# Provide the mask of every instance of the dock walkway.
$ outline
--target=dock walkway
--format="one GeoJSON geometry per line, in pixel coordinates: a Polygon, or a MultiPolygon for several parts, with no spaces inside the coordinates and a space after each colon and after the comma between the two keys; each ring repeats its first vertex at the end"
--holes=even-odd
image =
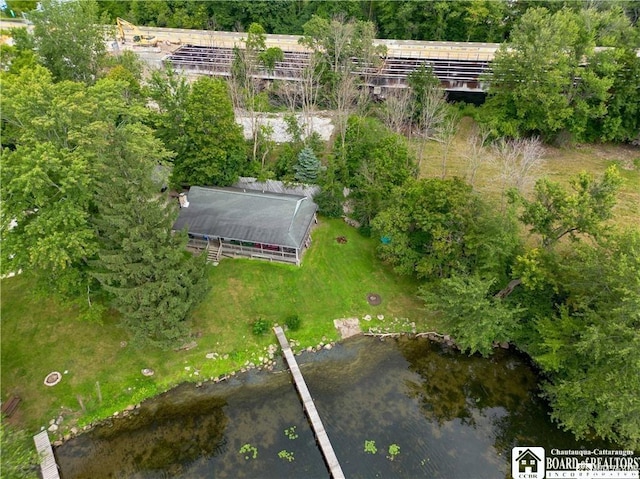
{"type": "Polygon", "coordinates": [[[40,460],[41,471],[43,479],[60,479],[58,468],[52,448],[47,431],[45,429],[33,437],[40,460]]]}
{"type": "Polygon", "coordinates": [[[283,351],[283,354],[291,372],[297,389],[305,410],[314,431],[317,442],[318,443],[328,468],[333,479],[344,479],[345,477],[334,451],[306,384],[286,337],[281,327],[277,326],[273,328],[277,338],[283,351]]]}

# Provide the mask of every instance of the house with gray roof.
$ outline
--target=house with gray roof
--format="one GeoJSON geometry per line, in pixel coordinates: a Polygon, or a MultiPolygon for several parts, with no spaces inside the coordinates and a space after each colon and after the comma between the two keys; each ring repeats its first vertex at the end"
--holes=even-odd
{"type": "Polygon", "coordinates": [[[193,186],[186,195],[180,198],[181,208],[177,219],[173,226],[174,230],[187,230],[189,237],[188,248],[193,251],[206,251],[210,261],[218,261],[223,257],[235,257],[240,256],[292,263],[300,266],[303,252],[311,243],[311,227],[317,222],[316,217],[317,206],[308,196],[273,193],[232,188],[200,187],[193,186]]]}

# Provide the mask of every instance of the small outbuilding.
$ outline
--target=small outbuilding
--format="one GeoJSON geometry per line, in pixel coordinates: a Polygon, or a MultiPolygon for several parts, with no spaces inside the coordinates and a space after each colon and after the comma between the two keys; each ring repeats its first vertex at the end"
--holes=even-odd
{"type": "Polygon", "coordinates": [[[188,249],[195,252],[206,251],[209,261],[218,261],[223,257],[250,257],[290,263],[301,264],[302,254],[311,244],[311,228],[316,222],[317,205],[307,196],[263,192],[230,188],[200,187],[194,186],[180,198],[181,209],[173,230],[187,230],[189,237],[188,249]]]}

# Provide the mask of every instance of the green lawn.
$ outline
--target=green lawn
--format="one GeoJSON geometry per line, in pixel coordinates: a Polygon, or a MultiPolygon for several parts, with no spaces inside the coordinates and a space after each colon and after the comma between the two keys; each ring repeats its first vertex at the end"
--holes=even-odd
{"type": "Polygon", "coordinates": [[[226,259],[209,271],[211,290],[193,316],[193,328],[198,346],[188,351],[164,351],[121,346],[121,341],[127,341],[127,332],[119,328],[114,314],[106,317],[102,324],[80,321],[72,309],[57,304],[54,300],[37,297],[31,292],[32,280],[23,275],[2,281],[1,320],[2,328],[1,347],[1,390],[3,401],[17,394],[24,400],[10,422],[34,432],[62,412],[67,419],[63,423],[68,429],[76,419],[82,424],[94,418],[103,417],[185,380],[194,381],[226,373],[265,355],[264,349],[276,340],[271,332],[259,338],[251,333],[251,323],[259,317],[282,324],[285,317],[297,313],[302,320],[301,329],[288,335],[300,341],[302,348],[338,338],[332,319],[344,317],[384,314],[387,318],[402,317],[418,322],[419,329],[427,328],[419,300],[415,296],[417,285],[415,281],[397,276],[375,258],[375,240],[364,238],[340,220],[322,220],[312,233],[313,245],[306,254],[301,268],[256,260],[226,259]],[[43,386],[45,375],[54,370],[65,373],[61,382],[53,387],[43,386]],[[366,302],[368,292],[380,293],[383,302],[374,308],[366,302]],[[154,368],[155,376],[146,379],[141,373],[142,368],[154,368]],[[206,359],[205,354],[219,352],[221,359],[206,359]],[[342,245],[334,240],[339,236],[345,236],[348,242],[342,245]],[[103,399],[99,404],[97,382],[103,399]],[[87,410],[82,414],[80,400],[87,410]]]}

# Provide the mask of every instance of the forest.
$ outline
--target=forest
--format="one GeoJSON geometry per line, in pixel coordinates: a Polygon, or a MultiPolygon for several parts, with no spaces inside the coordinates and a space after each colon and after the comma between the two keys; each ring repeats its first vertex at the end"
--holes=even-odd
{"type": "MultiPolygon", "coordinates": [[[[315,199],[324,217],[348,216],[362,235],[378,240],[377,257],[400,274],[420,282],[419,297],[426,309],[468,354],[490,355],[496,342],[509,342],[528,355],[541,371],[541,387],[559,425],[580,437],[595,435],[634,449],[640,446],[640,226],[615,221],[615,205],[624,186],[623,174],[614,165],[597,175],[585,171],[560,181],[539,175],[546,145],[568,148],[585,143],[630,143],[640,136],[640,35],[635,2],[436,2],[384,1],[319,2],[297,1],[247,2],[43,2],[41,10],[29,12],[34,30],[13,29],[14,45],[2,45],[1,190],[2,273],[30,271],[44,294],[67,298],[88,322],[115,310],[134,343],[169,349],[189,335],[189,316],[211,287],[204,258],[185,253],[186,232],[171,233],[178,207],[167,199],[157,167],[170,171],[169,186],[178,189],[192,185],[229,186],[241,175],[318,184],[322,191],[315,199]],[[419,68],[409,77],[410,88],[389,92],[384,101],[375,101],[351,70],[353,56],[375,63],[384,53],[372,43],[377,37],[440,40],[504,42],[495,58],[486,102],[481,106],[447,103],[446,94],[429,68],[419,68]],[[107,54],[100,20],[121,16],[143,25],[247,31],[246,40],[237,47],[230,78],[201,77],[191,82],[170,66],[149,72],[134,53],[107,54]],[[265,46],[265,33],[297,33],[314,55],[300,82],[264,84],[254,73],[272,67],[283,52],[265,46]],[[452,143],[463,122],[473,124],[467,139],[464,176],[451,174],[452,143]],[[308,119],[320,110],[330,111],[335,130],[329,143],[310,131],[308,119]],[[269,112],[284,113],[291,141],[276,144],[264,120],[269,112]],[[489,195],[476,187],[476,171],[491,163],[499,191],[489,195]],[[239,110],[253,122],[252,137],[246,140],[234,117],[239,110]],[[433,148],[437,150],[434,175],[423,174],[433,148]]],[[[28,10],[29,2],[7,2],[10,8],[28,10]]],[[[630,169],[640,169],[638,154],[630,169]]]]}

